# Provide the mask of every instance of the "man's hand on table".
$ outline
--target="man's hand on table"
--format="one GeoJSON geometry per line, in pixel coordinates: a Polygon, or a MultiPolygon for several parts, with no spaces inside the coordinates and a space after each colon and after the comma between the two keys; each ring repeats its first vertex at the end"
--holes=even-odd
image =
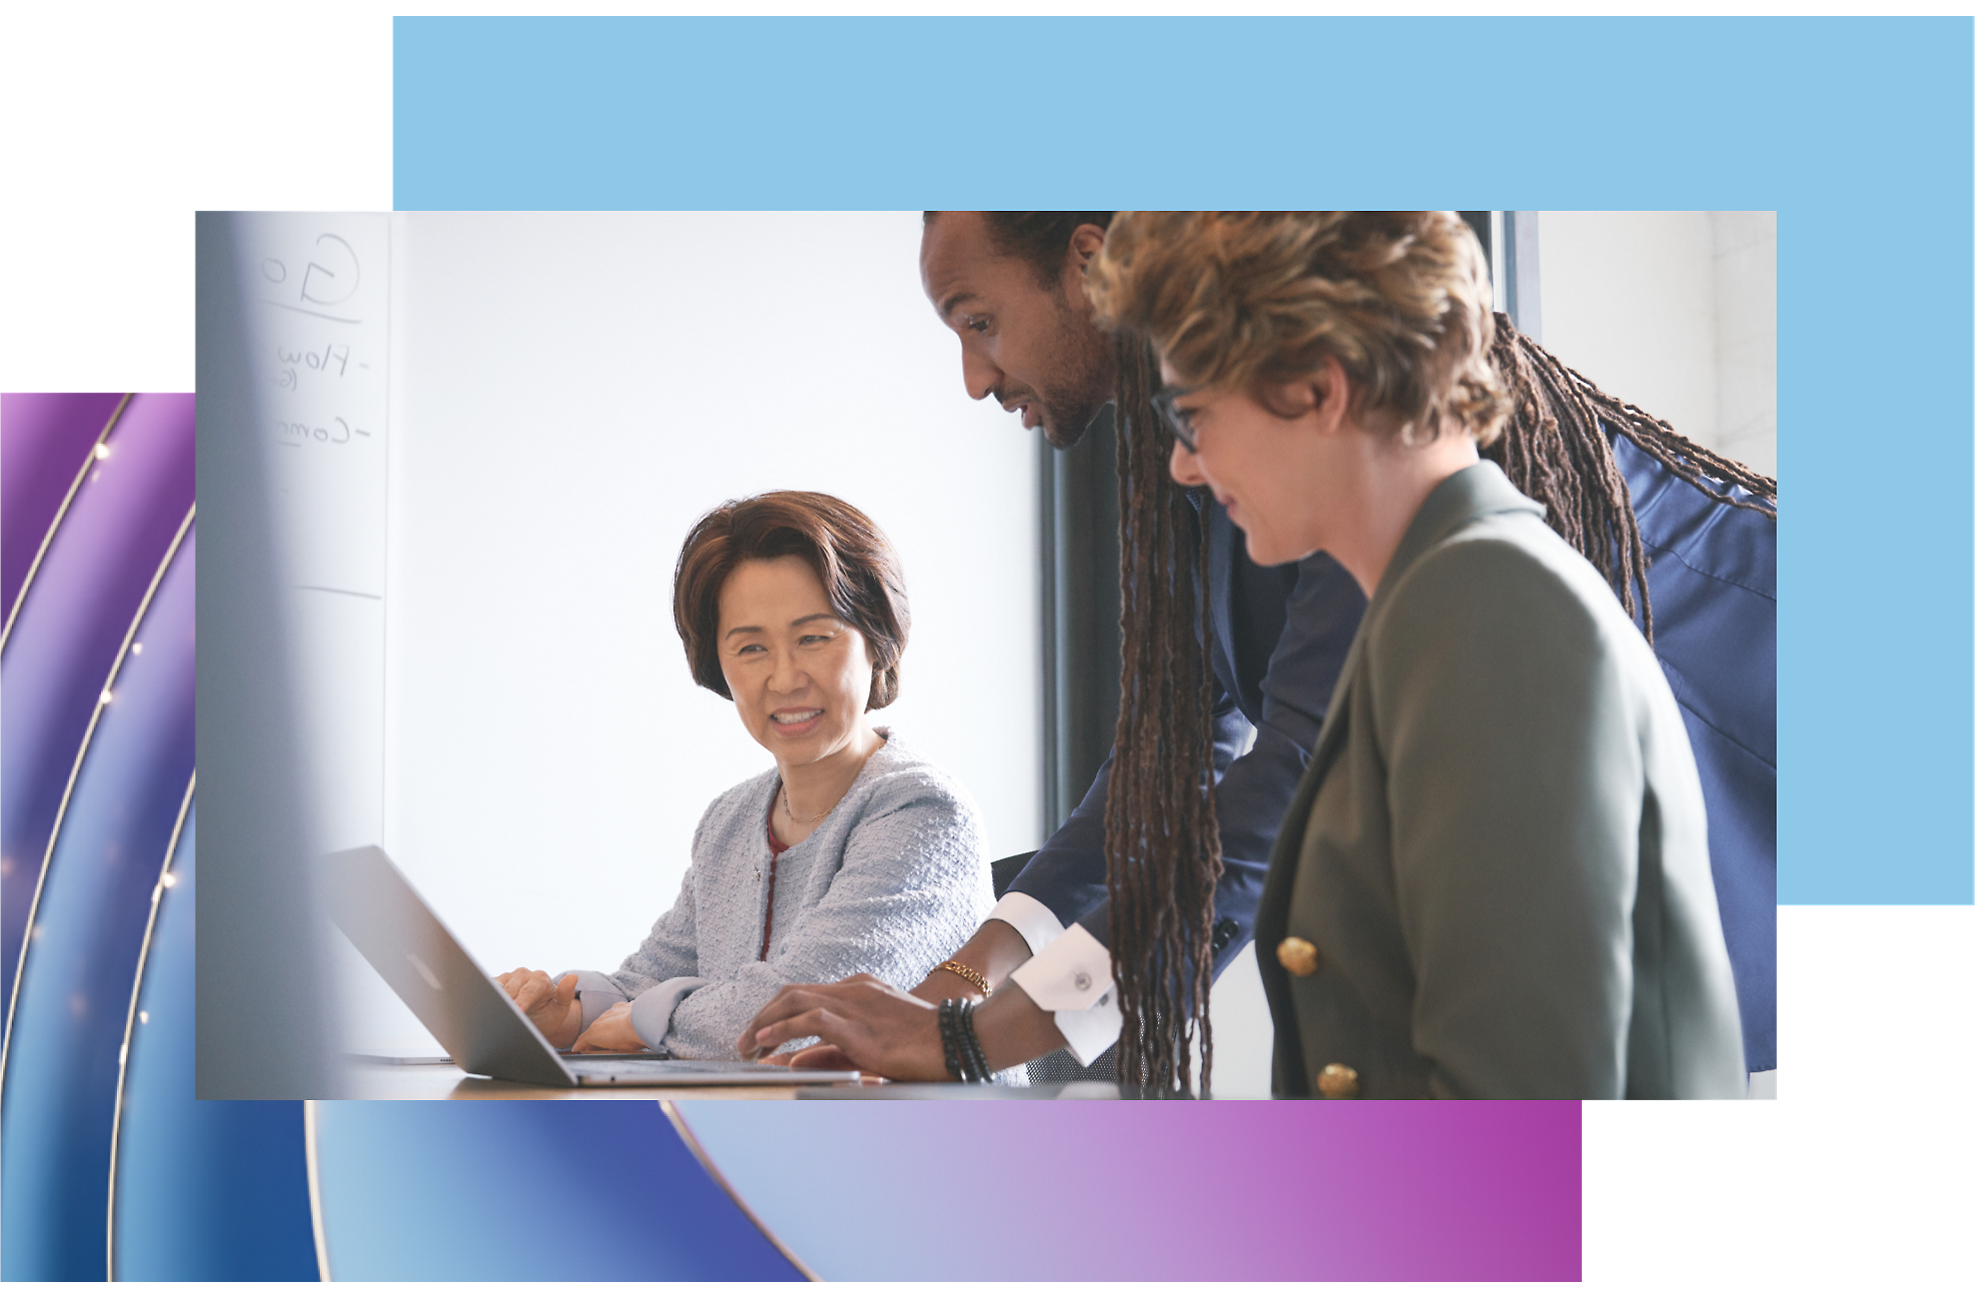
{"type": "Polygon", "coordinates": [[[859,974],[836,984],[786,985],[759,1012],[736,1044],[742,1059],[754,1059],[769,1054],[788,1041],[811,1036],[822,1037],[824,1045],[799,1052],[786,1062],[803,1067],[817,1066],[813,1060],[827,1059],[821,1066],[850,1067],[897,1080],[948,1081],[935,1005],[896,989],[869,974],[859,974]]]}
{"type": "MultiPolygon", "coordinates": [[[[899,1081],[955,1081],[947,1070],[935,1003],[896,989],[865,973],[835,984],[785,986],[754,1019],[736,1045],[743,1059],[768,1053],[788,1041],[809,1036],[822,1038],[821,1044],[798,1052],[787,1061],[797,1067],[850,1068],[899,1081]]],[[[998,1071],[1046,1054],[1066,1044],[1050,1014],[1037,1008],[1020,987],[1011,983],[1001,988],[975,1012],[974,1026],[991,1069],[998,1071]]]]}

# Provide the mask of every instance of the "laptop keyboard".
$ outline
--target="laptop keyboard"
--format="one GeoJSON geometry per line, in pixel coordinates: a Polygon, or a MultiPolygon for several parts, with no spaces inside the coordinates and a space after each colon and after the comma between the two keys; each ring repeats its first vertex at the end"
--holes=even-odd
{"type": "Polygon", "coordinates": [[[644,1074],[667,1076],[682,1074],[751,1072],[765,1072],[788,1076],[789,1070],[784,1066],[737,1061],[686,1059],[627,1059],[604,1066],[590,1064],[582,1056],[565,1059],[571,1070],[580,1074],[620,1076],[633,1076],[644,1074]]]}

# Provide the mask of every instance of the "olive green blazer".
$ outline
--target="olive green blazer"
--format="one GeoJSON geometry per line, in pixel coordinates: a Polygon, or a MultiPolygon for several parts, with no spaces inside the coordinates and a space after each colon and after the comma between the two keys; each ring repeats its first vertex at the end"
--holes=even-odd
{"type": "Polygon", "coordinates": [[[1394,554],[1350,648],[1313,756],[1277,840],[1257,919],[1257,950],[1275,1025],[1274,1085],[1278,1094],[1383,1097],[1731,1097],[1745,1092],[1737,1005],[1710,873],[1701,787],[1682,718],[1652,651],[1598,572],[1543,522],[1543,513],[1486,460],[1447,479],[1428,498],[1394,554]]]}

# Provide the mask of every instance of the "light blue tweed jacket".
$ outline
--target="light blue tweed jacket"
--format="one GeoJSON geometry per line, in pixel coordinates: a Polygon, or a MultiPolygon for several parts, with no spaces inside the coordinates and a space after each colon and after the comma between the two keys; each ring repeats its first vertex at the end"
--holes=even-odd
{"type": "Polygon", "coordinates": [[[759,959],[769,898],[770,860],[766,824],[780,778],[772,768],[714,800],[700,821],[679,899],[614,973],[578,970],[585,1028],[610,1005],[630,998],[634,1025],[647,1046],[687,1058],[733,1058],[738,1037],[759,1010],[784,984],[832,982],[865,971],[903,989],[915,985],[971,936],[994,904],[981,815],[962,786],[882,729],[889,740],[871,756],[844,798],[804,840],[783,853],[774,872],[773,933],[767,960],[759,959]]]}

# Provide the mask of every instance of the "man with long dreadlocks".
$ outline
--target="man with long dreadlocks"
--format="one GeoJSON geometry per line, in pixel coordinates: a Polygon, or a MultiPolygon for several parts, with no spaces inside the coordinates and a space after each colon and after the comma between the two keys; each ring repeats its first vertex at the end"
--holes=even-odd
{"type": "MultiPolygon", "coordinates": [[[[830,1058],[898,1079],[975,1078],[1066,1046],[1085,1064],[1116,1040],[1118,1080],[1159,1089],[1192,1087],[1190,1057],[1197,1048],[1206,1087],[1213,1053],[1206,1015],[1210,983],[1249,939],[1271,844],[1303,770],[1365,601],[1354,582],[1325,554],[1274,570],[1253,566],[1234,526],[1209,494],[1178,489],[1165,472],[1173,437],[1150,403],[1159,381],[1150,351],[1136,338],[1105,338],[1083,293],[1084,270],[1102,246],[1111,213],[928,213],[920,263],[929,299],[960,340],[968,395],[993,398],[1060,447],[1075,443],[1107,402],[1118,407],[1124,669],[1117,745],[1082,804],[1027,865],[980,932],[909,995],[862,976],[830,987],[788,987],[758,1015],[739,1045],[749,1055],[810,1034],[826,1041],[805,1063],[830,1058]],[[1253,726],[1253,749],[1233,758],[1253,726]]],[[[1774,1067],[1774,483],[1686,442],[1650,415],[1608,397],[1499,319],[1495,354],[1515,410],[1493,452],[1518,488],[1549,508],[1550,524],[1597,565],[1655,642],[1688,721],[1708,803],[1710,846],[1752,1070],[1774,1067]]]]}
{"type": "Polygon", "coordinates": [[[1320,729],[1326,702],[1366,601],[1353,580],[1326,555],[1271,570],[1253,565],[1224,509],[1175,488],[1164,468],[1169,441],[1145,401],[1157,383],[1143,345],[1113,340],[1098,329],[1082,287],[1084,268],[1101,247],[1111,213],[928,213],[921,253],[922,280],[938,315],[960,337],[966,390],[977,400],[992,397],[1059,448],[1075,444],[1107,404],[1119,402],[1124,699],[1117,746],[1078,808],[1027,864],[975,937],[907,997],[868,979],[790,992],[769,1003],[739,1045],[744,1055],[813,1030],[784,1032],[810,1015],[832,1021],[814,1031],[883,1076],[938,1079],[949,1075],[945,1037],[974,1030],[995,1070],[1066,1047],[1085,1065],[1117,1043],[1117,1076],[1159,1088],[1191,1084],[1191,1037],[1207,1065],[1207,983],[1247,945],[1271,846],[1320,729]],[[927,1001],[970,1000],[992,991],[972,1023],[938,1022],[927,1001]],[[1213,650],[1203,654],[1199,567],[1205,541],[1205,613],[1213,650]],[[1144,849],[1119,858],[1114,845],[1136,840],[1144,849]]]}

